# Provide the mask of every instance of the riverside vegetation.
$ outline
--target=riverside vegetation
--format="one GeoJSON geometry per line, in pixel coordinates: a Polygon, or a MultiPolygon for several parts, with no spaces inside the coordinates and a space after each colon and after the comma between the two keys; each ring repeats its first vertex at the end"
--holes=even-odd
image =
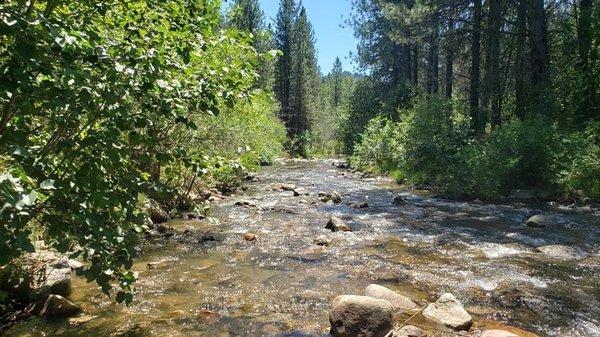
{"type": "MultiPolygon", "coordinates": [[[[512,200],[569,202],[568,212],[586,213],[558,225],[584,227],[595,233],[600,184],[600,2],[592,0],[560,1],[351,0],[353,8],[347,20],[359,41],[356,59],[360,73],[345,72],[338,57],[330,74],[322,74],[317,65],[316,37],[306,9],[294,0],[282,0],[273,26],[267,24],[258,0],[238,0],[224,4],[221,0],[35,1],[8,0],[0,6],[0,331],[28,315],[52,316],[56,307],[66,308],[65,314],[76,314],[81,310],[69,301],[72,269],[88,282],[94,282],[112,301],[134,303],[139,269],[134,267],[147,239],[179,237],[180,233],[163,223],[176,218],[217,223],[219,204],[242,192],[243,180],[261,184],[253,172],[276,162],[276,157],[348,157],[351,170],[363,172],[362,178],[387,174],[407,186],[431,189],[453,199],[500,201],[512,200]]],[[[536,250],[560,242],[546,254],[579,256],[560,261],[585,261],[585,268],[593,268],[598,246],[571,233],[560,239],[550,235],[533,244],[536,250]],[[563,244],[581,245],[575,251],[563,244]]],[[[360,318],[385,316],[384,326],[372,327],[375,335],[390,328],[387,305],[365,298],[343,298],[334,302],[331,333],[342,336],[346,320],[344,305],[366,309],[360,318]]],[[[347,207],[356,212],[369,212],[369,199],[354,200],[345,206],[334,185],[326,193],[283,184],[280,189],[302,198],[302,207],[347,207]]],[[[437,308],[456,307],[460,317],[470,316],[450,293],[444,295],[422,314],[435,317],[437,308]]],[[[589,307],[582,303],[580,322],[588,327],[572,331],[592,332],[589,307]]],[[[343,219],[332,215],[327,226],[355,235],[343,219]]],[[[526,228],[554,228],[556,221],[532,218],[526,228]]],[[[319,236],[314,241],[325,250],[332,238],[319,236]]],[[[551,312],[553,326],[569,305],[551,312]]],[[[238,206],[256,209],[256,201],[238,200],[238,206]]],[[[246,232],[247,242],[261,241],[261,235],[246,232]]],[[[219,241],[219,235],[211,234],[198,242],[219,241]]],[[[520,217],[538,214],[518,207],[520,217]]],[[[532,329],[534,324],[524,312],[518,312],[532,329]]],[[[274,212],[279,208],[264,206],[258,212],[274,212]]],[[[351,327],[367,330],[368,321],[351,327]]],[[[410,328],[395,334],[419,334],[410,328]]],[[[428,285],[428,290],[442,296],[441,290],[428,285]]],[[[416,210],[409,222],[421,220],[416,210]]],[[[549,334],[548,326],[536,330],[549,334]]],[[[368,246],[359,251],[369,255],[368,246]]],[[[399,198],[396,207],[407,202],[399,198]]]]}

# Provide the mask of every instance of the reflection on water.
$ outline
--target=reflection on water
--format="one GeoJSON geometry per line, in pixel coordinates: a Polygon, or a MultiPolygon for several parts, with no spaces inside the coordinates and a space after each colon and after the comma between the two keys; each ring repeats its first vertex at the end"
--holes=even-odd
{"type": "Polygon", "coordinates": [[[246,195],[229,198],[212,210],[220,225],[197,221],[172,223],[179,234],[169,239],[149,243],[133,268],[141,274],[134,303],[128,307],[114,304],[92,285],[77,278],[72,299],[84,309],[85,316],[69,320],[50,321],[34,318],[18,324],[8,332],[10,336],[324,336],[328,329],[328,311],[331,299],[340,294],[361,294],[369,283],[383,284],[408,296],[422,306],[444,292],[452,292],[476,318],[476,325],[492,324],[488,320],[505,323],[544,335],[577,336],[600,336],[600,217],[597,210],[575,211],[543,205],[498,205],[473,202],[456,202],[412,194],[378,179],[364,179],[335,169],[323,161],[287,161],[260,174],[263,181],[251,183],[246,195]],[[368,201],[370,208],[354,209],[347,206],[315,202],[317,192],[338,190],[345,201],[368,201]],[[554,215],[556,225],[543,229],[533,229],[522,226],[527,217],[539,213],[554,215]],[[323,228],[330,214],[345,220],[355,231],[350,233],[331,233],[323,228]],[[294,197],[291,192],[273,191],[270,185],[277,182],[293,183],[308,190],[311,196],[294,197]],[[326,235],[333,241],[327,248],[312,243],[318,235],[326,235]],[[254,201],[258,207],[240,207],[233,204],[241,199],[254,201]],[[247,242],[241,237],[248,231],[259,234],[258,241],[247,242]],[[399,194],[405,195],[406,205],[392,205],[392,199],[399,194]],[[556,244],[563,245],[570,249],[554,247],[543,254],[537,247],[556,244]]]}

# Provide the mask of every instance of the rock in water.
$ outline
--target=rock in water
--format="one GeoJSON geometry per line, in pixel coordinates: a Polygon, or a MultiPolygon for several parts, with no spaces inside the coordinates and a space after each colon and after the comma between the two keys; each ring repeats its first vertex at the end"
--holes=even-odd
{"type": "Polygon", "coordinates": [[[375,284],[371,284],[366,288],[365,295],[367,296],[375,298],[389,301],[392,305],[394,311],[401,311],[403,312],[417,310],[418,306],[412,301],[408,298],[389,289],[385,287],[375,284]]]}
{"type": "Polygon", "coordinates": [[[508,331],[502,330],[485,330],[481,335],[481,337],[519,337],[519,336],[515,334],[508,331]]]}
{"type": "Polygon", "coordinates": [[[577,248],[572,247],[563,245],[549,245],[536,248],[545,255],[553,259],[564,261],[568,261],[579,260],[584,258],[588,255],[577,248]]]}
{"type": "Polygon", "coordinates": [[[403,196],[399,195],[397,196],[395,196],[393,200],[393,204],[398,205],[402,205],[406,204],[406,201],[403,196]]]}
{"type": "Polygon", "coordinates": [[[36,310],[40,316],[51,317],[67,317],[76,315],[80,313],[81,309],[76,305],[60,295],[55,295],[53,294],[48,296],[44,302],[40,305],[39,310],[36,310]]]}
{"type": "Polygon", "coordinates": [[[350,227],[342,220],[336,217],[331,216],[333,217],[330,217],[327,224],[325,228],[330,230],[334,232],[337,231],[351,231],[350,227]]]}
{"type": "Polygon", "coordinates": [[[414,326],[408,325],[394,331],[393,337],[422,337],[426,336],[425,332],[422,330],[414,326]]]}
{"type": "Polygon", "coordinates": [[[293,190],[294,197],[295,196],[308,195],[308,191],[307,193],[306,189],[300,187],[293,190]]]}
{"type": "Polygon", "coordinates": [[[248,242],[254,241],[258,239],[258,235],[253,233],[245,233],[243,237],[245,239],[243,240],[250,241],[248,242]]]}
{"type": "Polygon", "coordinates": [[[364,296],[344,295],[334,299],[332,305],[332,310],[329,315],[331,327],[330,334],[335,337],[384,337],[393,329],[393,311],[391,303],[387,301],[364,296]]]}
{"type": "Polygon", "coordinates": [[[429,304],[423,312],[423,316],[435,322],[456,330],[468,330],[472,324],[472,318],[470,314],[464,310],[462,306],[451,293],[445,293],[434,303],[429,304]]]}
{"type": "Polygon", "coordinates": [[[326,237],[327,236],[322,235],[316,238],[315,238],[313,242],[317,245],[322,246],[328,246],[331,244],[331,240],[326,237]]]}
{"type": "Polygon", "coordinates": [[[527,220],[525,224],[527,227],[540,228],[544,228],[553,224],[554,222],[552,217],[547,215],[534,215],[527,220]]]}
{"type": "Polygon", "coordinates": [[[168,221],[169,216],[168,214],[157,201],[148,198],[144,204],[144,208],[149,216],[153,223],[163,223],[168,221]]]}
{"type": "Polygon", "coordinates": [[[338,191],[333,191],[330,195],[330,200],[337,204],[341,203],[342,202],[342,198],[338,191]]]}

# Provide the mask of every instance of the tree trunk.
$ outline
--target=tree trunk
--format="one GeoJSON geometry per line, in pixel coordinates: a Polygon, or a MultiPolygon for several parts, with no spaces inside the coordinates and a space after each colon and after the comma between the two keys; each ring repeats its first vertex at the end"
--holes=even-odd
{"type": "Polygon", "coordinates": [[[412,63],[412,84],[416,87],[420,86],[419,85],[419,56],[418,45],[417,43],[413,43],[412,54],[412,60],[411,65],[412,63]]]}
{"type": "Polygon", "coordinates": [[[593,0],[580,0],[579,7],[579,18],[577,26],[578,52],[578,61],[576,66],[581,76],[582,82],[580,105],[578,115],[576,119],[577,123],[585,123],[598,114],[597,98],[595,94],[596,82],[590,60],[593,39],[592,24],[593,0]]]}
{"type": "Polygon", "coordinates": [[[454,39],[454,20],[451,15],[448,19],[448,29],[447,36],[448,34],[446,52],[445,77],[445,97],[451,100],[453,92],[453,80],[454,72],[453,68],[454,58],[454,45],[453,47],[454,39]]]}
{"type": "Polygon", "coordinates": [[[526,22],[527,12],[527,7],[526,0],[518,0],[517,15],[516,47],[515,66],[515,71],[514,75],[515,81],[515,98],[516,116],[522,120],[526,114],[526,108],[524,90],[525,90],[524,75],[526,72],[526,44],[527,26],[526,22]]]}
{"type": "Polygon", "coordinates": [[[474,3],[472,17],[472,31],[471,50],[470,91],[469,104],[470,102],[471,124],[471,130],[477,135],[483,134],[484,127],[482,124],[482,119],[480,115],[479,101],[480,71],[480,58],[481,36],[481,0],[474,0],[474,3]]]}
{"type": "Polygon", "coordinates": [[[438,93],[439,68],[439,50],[438,45],[439,41],[439,35],[438,20],[436,17],[432,23],[433,27],[431,33],[428,60],[427,87],[427,91],[429,94],[438,93]]]}
{"type": "Polygon", "coordinates": [[[548,35],[544,5],[544,0],[529,0],[529,24],[530,28],[529,33],[530,53],[531,73],[532,95],[532,108],[535,113],[541,115],[547,113],[547,111],[553,111],[548,109],[545,99],[548,93],[549,77],[548,71],[550,60],[550,54],[548,40],[548,35]]]}
{"type": "Polygon", "coordinates": [[[491,102],[491,120],[492,126],[498,126],[501,122],[500,99],[500,40],[502,16],[501,1],[488,1],[488,7],[487,41],[486,52],[486,83],[485,88],[486,92],[486,96],[491,102]]]}

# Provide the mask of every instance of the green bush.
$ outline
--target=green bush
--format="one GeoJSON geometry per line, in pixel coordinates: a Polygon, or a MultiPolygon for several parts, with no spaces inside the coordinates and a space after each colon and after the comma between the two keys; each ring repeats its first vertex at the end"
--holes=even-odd
{"type": "Polygon", "coordinates": [[[600,135],[592,126],[585,132],[578,132],[563,138],[561,145],[561,151],[556,158],[556,183],[567,193],[591,198],[595,200],[600,200],[600,147],[596,138],[600,135]]]}
{"type": "Polygon", "coordinates": [[[362,134],[360,142],[355,146],[354,153],[350,159],[352,166],[360,170],[380,174],[398,170],[400,161],[400,157],[403,152],[401,139],[403,139],[397,124],[385,117],[375,117],[368,123],[364,133],[362,134]]]}

